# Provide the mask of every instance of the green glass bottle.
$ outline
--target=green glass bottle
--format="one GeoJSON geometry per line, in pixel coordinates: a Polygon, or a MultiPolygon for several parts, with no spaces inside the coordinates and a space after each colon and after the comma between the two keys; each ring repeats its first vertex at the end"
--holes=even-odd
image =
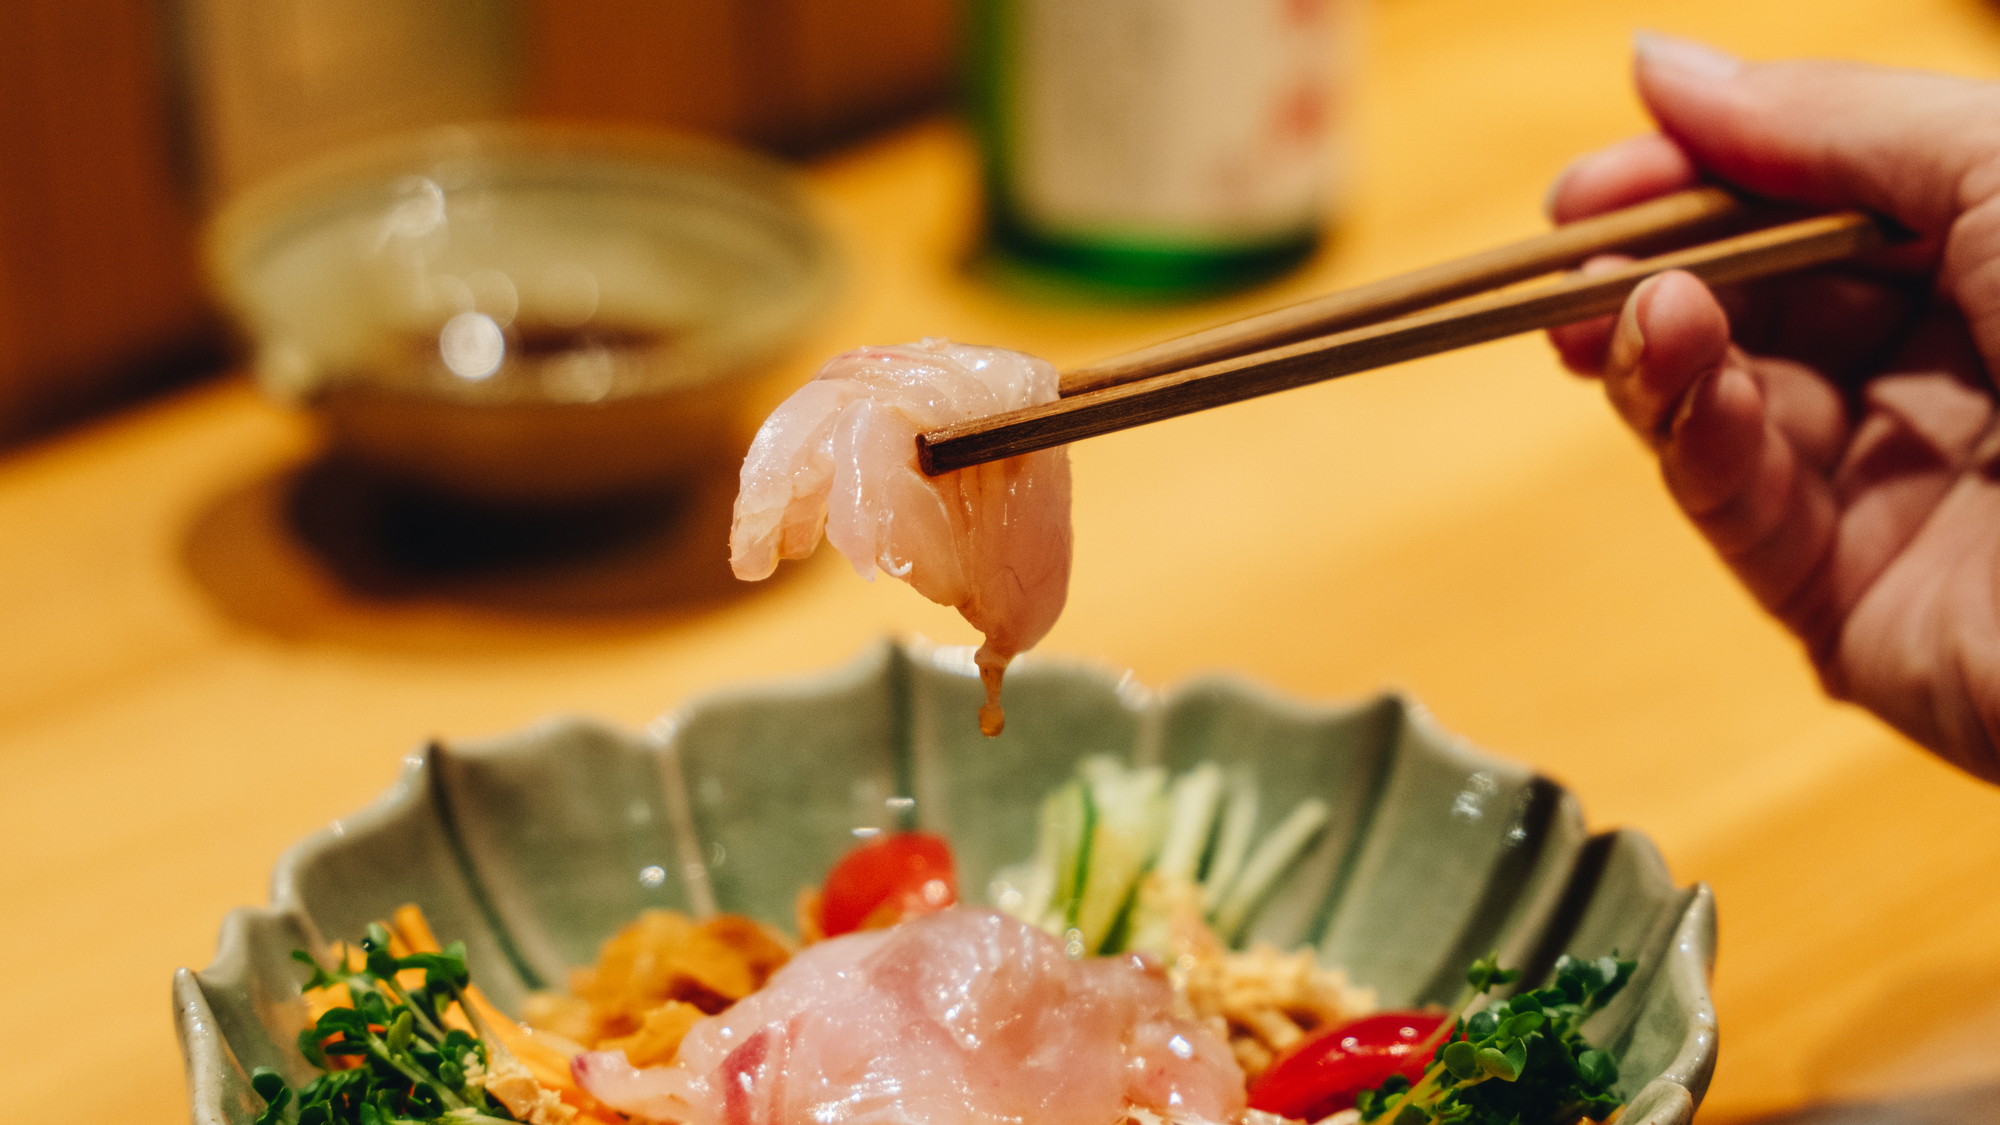
{"type": "Polygon", "coordinates": [[[988,242],[1004,266],[1106,292],[1161,298],[1192,296],[1234,288],[1273,276],[1305,259],[1317,245],[1326,213],[1331,175],[1329,137],[1338,0],[970,0],[970,110],[982,154],[988,242]]]}

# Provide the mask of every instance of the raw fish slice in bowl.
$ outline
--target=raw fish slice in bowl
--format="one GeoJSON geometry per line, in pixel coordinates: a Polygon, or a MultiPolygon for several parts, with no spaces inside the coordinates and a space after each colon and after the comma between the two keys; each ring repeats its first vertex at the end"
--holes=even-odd
{"type": "Polygon", "coordinates": [[[835,358],[768,418],[745,458],[731,536],[731,567],[744,580],[769,577],[780,559],[809,556],[822,534],[866,578],[879,568],[941,604],[955,607],[986,638],[976,655],[988,695],[979,717],[983,732],[998,735],[1004,721],[998,704],[1001,679],[1008,661],[1046,636],[1066,600],[1071,559],[1070,486],[1067,452],[1059,448],[929,477],[917,466],[917,434],[959,421],[1053,401],[1058,397],[1058,375],[1048,362],[1013,351],[928,339],[909,345],[858,349],[835,358]]]}
{"type": "Polygon", "coordinates": [[[1174,1012],[1174,993],[1163,970],[1129,958],[1070,959],[1058,938],[1001,913],[960,907],[893,927],[810,946],[777,973],[766,987],[690,1031],[673,1066],[635,1070],[617,1050],[585,1054],[574,1065],[585,1088],[608,1104],[646,1119],[702,1125],[778,1125],[808,1121],[856,1125],[954,1121],[966,1125],[1104,1125],[1122,1120],[1131,1107],[1213,1123],[1239,1120],[1244,1107],[1242,1077],[1224,1044],[1199,1022],[1174,1012]]]}

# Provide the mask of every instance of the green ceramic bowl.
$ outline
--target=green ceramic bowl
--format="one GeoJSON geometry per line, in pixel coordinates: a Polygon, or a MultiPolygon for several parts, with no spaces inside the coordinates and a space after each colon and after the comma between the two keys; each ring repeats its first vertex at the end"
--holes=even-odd
{"type": "Polygon", "coordinates": [[[271,396],[311,409],[338,455],[396,480],[459,498],[503,504],[562,503],[680,484],[741,459],[745,411],[768,396],[772,366],[824,310],[836,289],[836,248],[806,195],[785,166],[714,142],[628,129],[490,121],[386,138],[337,153],[274,178],[231,201],[207,231],[207,261],[213,288],[254,344],[256,378],[271,396]]]}
{"type": "Polygon", "coordinates": [[[1290,946],[1310,942],[1394,1007],[1448,1001],[1472,958],[1491,949],[1535,979],[1562,953],[1638,955],[1636,981],[1585,1030],[1619,1058],[1626,1125],[1686,1125],[1714,1067],[1717,1029],[1706,982],[1714,948],[1713,900],[1706,886],[1676,887],[1651,843],[1632,831],[1588,834],[1575,799],[1557,783],[1479,752],[1437,728],[1418,705],[1394,694],[1339,706],[1302,705],[1229,678],[1203,679],[1157,695],[1100,669],[1030,657],[1009,675],[1007,734],[988,742],[974,728],[981,688],[966,650],[883,647],[846,669],[800,682],[752,687],[705,698],[635,734],[583,719],[558,719],[501,739],[433,745],[407,758],[401,780],[378,802],[299,843],[278,862],[271,906],[233,911],[208,968],[176,973],[174,999],[196,1125],[246,1125],[259,1105],[245,1075],[258,1065],[308,1077],[291,1043],[306,1021],[292,949],[356,932],[403,902],[420,902],[441,936],[465,940],[475,977],[503,1008],[592,959],[599,943],[642,908],[721,907],[787,921],[799,887],[816,881],[861,828],[912,818],[952,839],[969,898],[1000,868],[1031,854],[1039,799],[1085,755],[1111,753],[1180,768],[1211,759],[1253,775],[1274,818],[1308,792],[1330,803],[1329,827],[1251,926],[1248,936],[1290,946]]]}

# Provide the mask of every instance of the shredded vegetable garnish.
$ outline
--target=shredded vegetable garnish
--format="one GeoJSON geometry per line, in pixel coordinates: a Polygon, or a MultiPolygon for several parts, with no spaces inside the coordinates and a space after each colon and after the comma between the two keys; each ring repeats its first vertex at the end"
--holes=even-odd
{"type": "Polygon", "coordinates": [[[301,1054],[323,1073],[295,1090],[272,1068],[256,1068],[251,1087],[266,1103],[255,1125],[619,1125],[623,1118],[594,1103],[570,1078],[569,1053],[501,1015],[473,986],[462,942],[440,949],[421,913],[412,905],[398,910],[394,926],[372,923],[356,947],[337,947],[326,963],[301,949],[292,956],[311,970],[301,990],[316,1016],[297,1038],[301,1054]]]}
{"type": "Polygon", "coordinates": [[[294,957],[312,969],[305,991],[344,989],[350,1003],[327,1008],[298,1038],[299,1050],[324,1073],[294,1093],[276,1072],[264,1067],[253,1076],[253,1086],[268,1104],[257,1125],[276,1125],[295,1120],[301,1125],[390,1125],[407,1121],[479,1124],[517,1120],[477,1080],[488,1071],[490,1057],[484,1043],[462,1026],[451,1026],[470,980],[461,943],[439,952],[395,956],[387,927],[372,923],[359,946],[359,966],[322,967],[308,952],[296,951],[294,957]],[[287,1114],[296,1099],[297,1117],[287,1114]]]}
{"type": "MultiPolygon", "coordinates": [[[[1417,1083],[1396,1076],[1355,1099],[1361,1121],[1400,1125],[1503,1125],[1570,1122],[1584,1116],[1600,1118],[1619,1107],[1617,1060],[1583,1040],[1580,1025],[1616,995],[1630,979],[1636,963],[1611,956],[1585,960],[1561,957],[1550,986],[1516,994],[1454,1022],[1452,1030],[1417,1083]]],[[[1491,957],[1476,962],[1468,972],[1468,1001],[1519,978],[1517,971],[1501,970],[1491,957]]]]}
{"type": "Polygon", "coordinates": [[[1129,767],[1104,756],[1083,761],[1076,777],[1043,801],[1037,854],[1029,863],[1002,873],[1001,908],[1067,938],[1080,956],[1143,950],[1167,955],[1177,928],[1189,921],[1189,895],[1196,904],[1191,916],[1227,943],[1238,941],[1289,869],[1317,842],[1328,818],[1327,804],[1316,798],[1302,799],[1259,838],[1259,792],[1246,775],[1226,778],[1219,767],[1207,763],[1173,778],[1159,767],[1129,767]]]}

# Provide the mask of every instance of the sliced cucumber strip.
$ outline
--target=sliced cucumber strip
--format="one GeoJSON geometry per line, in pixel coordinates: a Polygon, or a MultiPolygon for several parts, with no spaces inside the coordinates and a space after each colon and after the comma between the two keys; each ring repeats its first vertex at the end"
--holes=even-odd
{"type": "Polygon", "coordinates": [[[1157,851],[1166,822],[1165,775],[1159,768],[1131,769],[1104,758],[1086,760],[1082,768],[1095,814],[1090,844],[1090,852],[1072,925],[1080,932],[1083,949],[1090,954],[1100,952],[1157,851]]]}
{"type": "Polygon", "coordinates": [[[1170,813],[1161,848],[1152,868],[1164,878],[1192,881],[1198,877],[1200,862],[1208,851],[1215,832],[1223,785],[1222,770],[1213,763],[1204,763],[1175,780],[1170,791],[1170,813]]]}
{"type": "Polygon", "coordinates": [[[1249,779],[1240,776],[1231,779],[1229,796],[1223,811],[1213,854],[1202,880],[1204,910],[1212,916],[1222,903],[1235,880],[1249,851],[1255,830],[1259,801],[1255,786],[1249,779]]]}
{"type": "Polygon", "coordinates": [[[1212,915],[1211,921],[1218,935],[1233,945],[1287,869],[1315,842],[1329,820],[1329,809],[1324,801],[1313,798],[1301,802],[1257,847],[1244,864],[1238,877],[1212,915]]]}
{"type": "Polygon", "coordinates": [[[1059,933],[1075,923],[1075,911],[1089,856],[1094,818],[1090,797],[1082,781],[1071,781],[1052,793],[1042,803],[1042,840],[1050,857],[1051,895],[1045,910],[1047,919],[1042,925],[1059,933]]]}

